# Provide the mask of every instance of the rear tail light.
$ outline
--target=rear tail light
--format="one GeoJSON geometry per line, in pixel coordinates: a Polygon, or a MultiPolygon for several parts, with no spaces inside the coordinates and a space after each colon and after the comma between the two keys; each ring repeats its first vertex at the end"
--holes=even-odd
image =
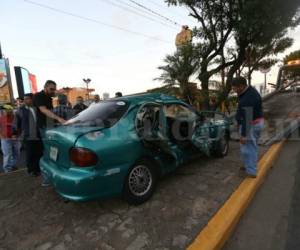
{"type": "Polygon", "coordinates": [[[92,151],[88,149],[84,148],[75,147],[70,150],[70,159],[73,164],[80,167],[89,167],[97,164],[98,160],[98,158],[96,154],[92,151]]]}

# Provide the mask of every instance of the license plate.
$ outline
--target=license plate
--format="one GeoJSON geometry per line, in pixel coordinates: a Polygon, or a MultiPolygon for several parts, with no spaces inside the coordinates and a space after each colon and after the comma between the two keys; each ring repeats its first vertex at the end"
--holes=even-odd
{"type": "Polygon", "coordinates": [[[58,149],[55,147],[50,147],[50,154],[49,155],[51,160],[56,161],[58,156],[58,149]]]}

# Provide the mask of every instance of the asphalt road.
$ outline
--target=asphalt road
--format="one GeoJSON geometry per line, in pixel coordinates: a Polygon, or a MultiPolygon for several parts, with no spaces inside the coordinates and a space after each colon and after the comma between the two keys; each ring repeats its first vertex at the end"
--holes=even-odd
{"type": "MultiPolygon", "coordinates": [[[[157,190],[151,200],[139,206],[130,206],[119,198],[103,201],[94,201],[82,203],[71,202],[65,203],[53,188],[41,188],[41,179],[27,176],[25,171],[18,172],[6,175],[0,175],[0,249],[11,250],[17,249],[58,250],[68,249],[103,250],[136,250],[140,249],[147,250],[173,250],[184,249],[190,244],[212,216],[227,199],[243,179],[238,176],[238,170],[241,165],[239,157],[238,143],[231,142],[229,155],[222,159],[217,159],[202,157],[186,165],[179,168],[172,174],[160,180],[157,190]]],[[[266,149],[261,148],[261,154],[266,149]]]]}
{"type": "Polygon", "coordinates": [[[233,235],[224,248],[226,250],[295,250],[300,249],[300,159],[300,140],[287,141],[279,158],[270,172],[260,189],[251,203],[245,214],[242,218],[233,235]]]}
{"type": "MultiPolygon", "coordinates": [[[[82,203],[64,202],[55,192],[52,188],[45,189],[41,187],[41,178],[33,178],[26,175],[25,171],[0,176],[0,249],[61,249],[85,249],[116,250],[120,249],[169,250],[185,249],[194,239],[199,232],[233,192],[242,180],[238,175],[238,170],[241,165],[238,143],[232,142],[229,155],[223,159],[200,158],[178,169],[172,174],[162,179],[152,199],[139,207],[130,206],[119,199],[82,203]]],[[[277,242],[281,242],[284,237],[286,242],[295,242],[293,236],[296,226],[289,222],[289,215],[298,214],[290,211],[290,204],[292,199],[293,181],[295,177],[296,166],[292,160],[296,157],[300,144],[293,144],[287,144],[286,156],[281,160],[281,164],[288,164],[289,168],[274,168],[268,179],[275,175],[275,179],[271,179],[269,193],[265,194],[261,206],[256,209],[256,216],[260,216],[257,225],[252,225],[248,231],[253,233],[254,237],[244,236],[239,242],[259,241],[254,232],[259,232],[261,245],[265,239],[270,243],[274,237],[273,231],[278,228],[277,242]],[[279,213],[276,218],[271,216],[277,209],[279,213]],[[273,204],[264,210],[268,203],[273,204]],[[275,198],[275,206],[271,201],[275,198]],[[275,218],[275,222],[267,224],[275,218]],[[266,232],[267,236],[261,237],[266,232]],[[288,230],[292,232],[287,235],[288,230]]],[[[269,115],[265,134],[270,134],[274,132],[273,118],[286,119],[288,113],[295,109],[300,96],[292,94],[281,94],[280,104],[275,101],[265,106],[269,115]]],[[[258,249],[268,250],[268,248],[239,248],[234,244],[229,250],[258,249]]],[[[266,147],[261,147],[261,154],[265,151],[266,147]]],[[[251,217],[247,220],[252,222],[255,217],[251,217]]],[[[274,121],[275,125],[283,123],[274,121]]]]}

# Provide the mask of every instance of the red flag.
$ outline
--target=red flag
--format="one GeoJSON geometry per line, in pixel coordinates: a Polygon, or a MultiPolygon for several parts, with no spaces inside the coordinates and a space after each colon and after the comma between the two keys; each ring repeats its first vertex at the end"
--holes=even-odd
{"type": "Polygon", "coordinates": [[[29,74],[29,78],[31,83],[31,87],[32,93],[36,93],[38,92],[37,87],[37,85],[36,76],[32,74],[29,74]]]}

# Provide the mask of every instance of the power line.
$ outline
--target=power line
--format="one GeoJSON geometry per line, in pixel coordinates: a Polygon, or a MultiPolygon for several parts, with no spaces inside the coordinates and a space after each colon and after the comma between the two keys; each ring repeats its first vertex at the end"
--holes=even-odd
{"type": "Polygon", "coordinates": [[[43,4],[39,3],[29,0],[23,0],[23,1],[33,5],[38,6],[42,8],[50,10],[58,13],[63,14],[77,18],[87,21],[95,23],[111,28],[125,32],[130,33],[134,35],[145,37],[149,39],[156,40],[165,43],[173,43],[169,41],[168,41],[149,35],[143,33],[130,30],[125,28],[110,24],[91,18],[83,16],[76,14],[60,9],[56,8],[43,4]]]}
{"type": "MultiPolygon", "coordinates": [[[[131,8],[143,13],[154,17],[157,18],[159,18],[164,20],[166,19],[157,16],[157,15],[145,10],[140,8],[141,7],[137,7],[128,3],[123,0],[114,0],[116,1],[131,8]]],[[[173,23],[172,23],[173,25],[175,24],[173,23]]]]}
{"type": "Polygon", "coordinates": [[[167,17],[166,17],[155,11],[154,11],[148,7],[145,6],[140,3],[137,2],[133,0],[129,0],[129,1],[143,9],[144,9],[164,19],[178,26],[182,26],[175,21],[167,17]]]}
{"type": "Polygon", "coordinates": [[[135,11],[120,5],[110,1],[111,0],[102,0],[102,2],[106,2],[104,3],[109,4],[113,6],[121,9],[134,14],[142,17],[152,21],[160,24],[172,29],[176,29],[175,28],[165,23],[159,21],[152,18],[139,13],[135,11]]]}
{"type": "MultiPolygon", "coordinates": [[[[125,5],[129,7],[139,11],[148,15],[150,15],[154,17],[159,18],[163,20],[165,20],[165,18],[163,18],[154,14],[153,13],[148,11],[148,10],[143,9],[140,7],[135,6],[128,3],[123,0],[114,0],[125,5]]],[[[172,22],[171,24],[176,25],[174,26],[178,26],[172,22]]]]}
{"type": "Polygon", "coordinates": [[[159,7],[161,7],[165,8],[166,7],[161,4],[159,4],[152,0],[147,0],[150,2],[155,5],[159,7]]]}
{"type": "MultiPolygon", "coordinates": [[[[149,2],[156,6],[162,8],[167,9],[169,8],[161,4],[157,3],[156,2],[152,0],[148,0],[149,2]]],[[[176,11],[175,14],[180,16],[184,18],[187,18],[189,16],[184,16],[183,14],[179,13],[176,11]]]]}

